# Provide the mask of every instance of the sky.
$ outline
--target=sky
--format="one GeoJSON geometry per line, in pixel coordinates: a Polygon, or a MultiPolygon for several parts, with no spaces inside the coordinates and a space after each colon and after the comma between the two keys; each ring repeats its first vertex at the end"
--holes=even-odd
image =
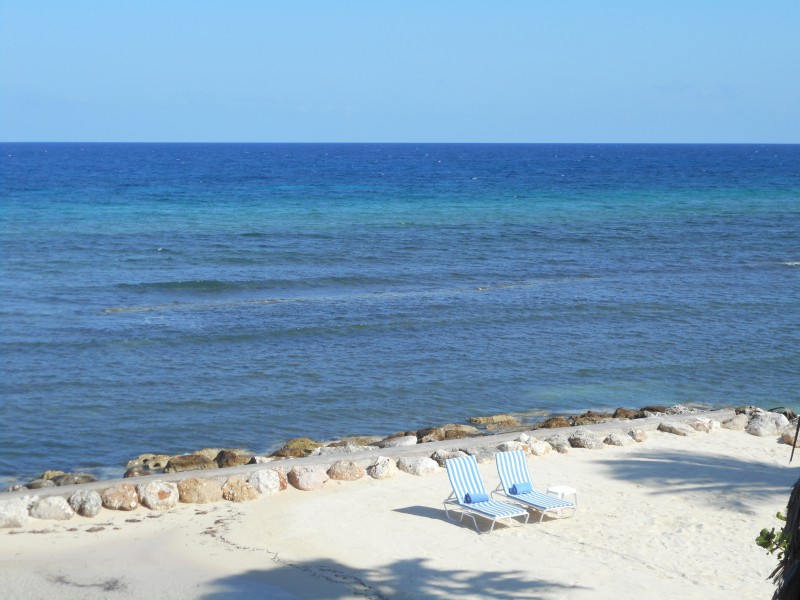
{"type": "Polygon", "coordinates": [[[0,141],[243,142],[800,143],[800,0],[675,0],[667,1],[493,0],[478,1],[230,0],[0,0],[0,141]]]}

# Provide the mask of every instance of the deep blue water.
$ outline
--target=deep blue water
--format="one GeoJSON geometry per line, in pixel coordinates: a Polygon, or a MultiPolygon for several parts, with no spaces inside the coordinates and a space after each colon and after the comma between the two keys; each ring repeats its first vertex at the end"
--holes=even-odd
{"type": "Polygon", "coordinates": [[[800,406],[800,146],[636,145],[404,145],[0,144],[2,409],[0,477],[31,477],[48,468],[115,471],[141,452],[182,453],[211,445],[267,451],[300,434],[323,440],[356,433],[389,433],[499,412],[566,412],[685,402],[713,407],[743,404],[800,406]]]}

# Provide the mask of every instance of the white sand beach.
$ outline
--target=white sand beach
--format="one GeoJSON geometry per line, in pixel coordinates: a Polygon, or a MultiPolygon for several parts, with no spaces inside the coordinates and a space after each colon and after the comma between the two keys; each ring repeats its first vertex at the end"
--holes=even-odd
{"type": "MultiPolygon", "coordinates": [[[[498,526],[492,534],[478,535],[467,518],[462,524],[445,519],[442,501],[451,492],[446,472],[424,478],[401,473],[389,480],[328,481],[321,491],[307,492],[292,489],[243,504],[182,505],[163,514],[140,507],[132,512],[102,511],[97,517],[55,521],[29,520],[25,526],[0,532],[0,592],[4,598],[158,598],[191,599],[507,598],[577,599],[622,598],[697,599],[770,598],[774,585],[766,579],[778,561],[753,542],[762,528],[781,525],[774,513],[785,510],[800,459],[789,465],[790,446],[778,443],[775,437],[758,437],[724,429],[687,437],[652,431],[645,443],[527,458],[536,487],[564,484],[578,489],[579,508],[575,516],[519,526],[498,526]]],[[[487,488],[498,483],[493,463],[479,466],[487,488]]]]}

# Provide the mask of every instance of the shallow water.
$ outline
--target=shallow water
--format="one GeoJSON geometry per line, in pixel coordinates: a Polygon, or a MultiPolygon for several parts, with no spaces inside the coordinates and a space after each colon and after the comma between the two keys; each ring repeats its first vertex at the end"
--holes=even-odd
{"type": "Polygon", "coordinates": [[[141,452],[182,453],[207,446],[244,447],[263,452],[301,434],[322,440],[355,433],[388,433],[498,412],[571,412],[650,404],[800,406],[797,372],[800,349],[800,146],[1,144],[0,173],[2,244],[2,477],[33,477],[46,468],[116,470],[141,452]]]}

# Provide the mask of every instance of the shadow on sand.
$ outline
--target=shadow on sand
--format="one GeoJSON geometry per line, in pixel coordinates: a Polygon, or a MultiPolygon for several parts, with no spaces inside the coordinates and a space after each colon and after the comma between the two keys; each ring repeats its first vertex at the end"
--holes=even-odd
{"type": "Polygon", "coordinates": [[[558,598],[561,591],[575,588],[552,582],[528,579],[522,572],[442,570],[429,567],[423,559],[397,561],[375,570],[357,570],[334,561],[315,561],[292,563],[276,563],[274,568],[246,572],[239,575],[218,580],[213,585],[218,589],[200,597],[204,600],[240,600],[256,598],[268,598],[272,600],[336,600],[359,598],[371,600],[445,598],[469,597],[474,598],[490,598],[502,600],[548,598],[558,598]]]}
{"type": "Polygon", "coordinates": [[[628,459],[617,458],[600,461],[609,471],[612,477],[633,482],[640,482],[654,488],[653,494],[701,494],[707,502],[748,512],[747,498],[762,500],[771,498],[788,500],[791,488],[800,473],[796,466],[778,466],[758,461],[752,461],[709,454],[678,451],[668,452],[660,451],[640,454],[628,459]]]}

